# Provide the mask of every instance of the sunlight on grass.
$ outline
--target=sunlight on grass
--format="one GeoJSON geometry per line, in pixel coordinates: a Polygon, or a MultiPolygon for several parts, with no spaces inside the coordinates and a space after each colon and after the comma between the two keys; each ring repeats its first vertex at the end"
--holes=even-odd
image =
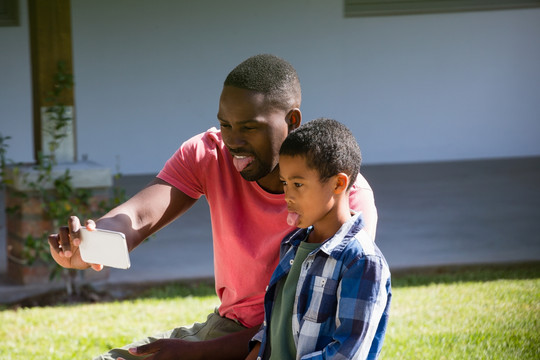
{"type": "MultiPolygon", "coordinates": [[[[393,292],[393,299],[390,321],[381,359],[540,359],[540,276],[522,276],[508,277],[499,280],[483,275],[473,277],[473,281],[465,281],[457,275],[445,275],[444,279],[422,275],[404,283],[397,280],[393,292]]],[[[171,286],[152,290],[137,300],[87,305],[34,308],[0,311],[0,359],[89,359],[113,347],[117,347],[159,332],[205,319],[218,303],[211,287],[188,288],[180,286],[171,286]]]]}
{"type": "Polygon", "coordinates": [[[111,348],[122,346],[156,333],[172,329],[180,325],[188,325],[205,319],[218,303],[217,297],[213,296],[194,297],[190,296],[168,299],[148,299],[89,305],[23,309],[15,311],[5,310],[0,313],[0,339],[0,352],[2,359],[89,359],[111,348]]]}
{"type": "Polygon", "coordinates": [[[540,279],[532,280],[504,280],[447,284],[436,284],[414,287],[398,288],[394,290],[394,294],[389,327],[381,359],[538,359],[540,355],[538,344],[540,343],[540,279]]]}

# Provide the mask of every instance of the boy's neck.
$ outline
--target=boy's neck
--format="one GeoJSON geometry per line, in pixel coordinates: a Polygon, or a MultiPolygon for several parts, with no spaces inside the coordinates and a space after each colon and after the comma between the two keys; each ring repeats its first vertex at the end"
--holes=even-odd
{"type": "Polygon", "coordinates": [[[349,205],[349,200],[348,196],[343,196],[340,200],[336,202],[336,206],[323,218],[313,224],[313,228],[308,237],[307,242],[312,243],[321,243],[334,236],[341,227],[344,224],[352,217],[349,205]]]}

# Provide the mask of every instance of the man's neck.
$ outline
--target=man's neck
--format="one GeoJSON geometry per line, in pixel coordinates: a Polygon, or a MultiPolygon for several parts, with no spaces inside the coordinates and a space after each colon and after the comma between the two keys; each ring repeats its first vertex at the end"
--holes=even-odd
{"type": "Polygon", "coordinates": [[[284,192],[282,183],[279,177],[279,168],[277,167],[273,171],[264,177],[256,181],[261,188],[267,192],[273,194],[283,194],[284,192]]]}

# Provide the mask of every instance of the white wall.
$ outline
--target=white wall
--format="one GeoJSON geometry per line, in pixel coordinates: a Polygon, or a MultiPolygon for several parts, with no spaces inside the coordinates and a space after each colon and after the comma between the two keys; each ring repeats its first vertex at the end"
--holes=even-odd
{"type": "MultiPolygon", "coordinates": [[[[247,0],[211,1],[141,0],[72,0],[72,22],[79,154],[88,154],[90,159],[113,168],[118,164],[123,174],[157,172],[180,143],[192,135],[215,125],[219,94],[225,76],[239,62],[256,53],[270,52],[289,60],[297,69],[303,85],[303,112],[305,121],[320,116],[334,117],[348,125],[356,135],[363,151],[365,164],[430,161],[540,155],[540,9],[368,18],[343,18],[341,1],[311,0],[254,2],[247,0]]],[[[31,101],[26,1],[21,0],[22,26],[14,28],[0,27],[0,50],[0,83],[0,132],[13,136],[9,156],[19,161],[32,159],[31,101]]]]}
{"type": "Polygon", "coordinates": [[[0,27],[0,134],[4,136],[11,136],[7,157],[19,161],[29,161],[33,159],[32,134],[32,107],[31,84],[28,21],[26,1],[22,0],[19,5],[20,11],[20,26],[14,27],[0,27]]]}

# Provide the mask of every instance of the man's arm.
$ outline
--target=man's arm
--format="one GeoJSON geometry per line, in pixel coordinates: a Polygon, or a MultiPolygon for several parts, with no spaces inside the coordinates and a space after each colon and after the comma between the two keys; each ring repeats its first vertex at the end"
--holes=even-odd
{"type": "MultiPolygon", "coordinates": [[[[259,327],[251,328],[211,340],[194,342],[177,339],[163,339],[135,348],[129,350],[131,354],[138,356],[149,356],[143,358],[146,360],[163,360],[176,359],[181,355],[182,360],[215,359],[219,360],[238,359],[244,359],[248,355],[249,347],[248,349],[249,342],[256,332],[258,331],[259,327]]],[[[255,352],[255,357],[257,356],[257,352],[255,352]]]]}
{"type": "MultiPolygon", "coordinates": [[[[137,246],[145,239],[187,211],[196,201],[179,190],[162,180],[156,178],[142,190],[130,199],[112,210],[95,222],[96,227],[111,230],[123,232],[126,236],[128,247],[130,251],[137,246]]],[[[60,228],[58,233],[49,235],[49,241],[51,254],[57,263],[66,268],[86,269],[91,265],[82,261],[79,251],[80,238],[79,231],[81,224],[79,219],[74,216],[69,219],[68,226],[60,228]]],[[[94,225],[91,221],[90,226],[94,225]]]]}
{"type": "Polygon", "coordinates": [[[258,356],[259,350],[260,352],[261,343],[257,343],[252,349],[248,355],[245,360],[256,360],[258,356]]]}
{"type": "Polygon", "coordinates": [[[362,216],[365,230],[369,233],[374,241],[375,241],[378,218],[377,209],[375,205],[374,194],[370,186],[362,174],[358,174],[357,179],[351,191],[349,201],[350,208],[353,210],[362,212],[362,216]]]}

